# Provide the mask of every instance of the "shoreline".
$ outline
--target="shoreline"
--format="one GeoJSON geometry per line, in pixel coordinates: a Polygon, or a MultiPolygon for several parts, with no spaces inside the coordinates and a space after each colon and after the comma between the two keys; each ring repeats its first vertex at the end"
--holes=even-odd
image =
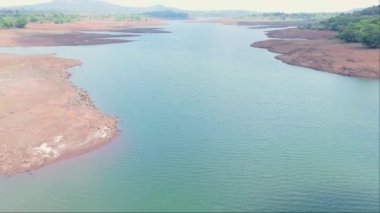
{"type": "Polygon", "coordinates": [[[379,49],[371,49],[363,47],[359,44],[351,43],[346,43],[335,38],[336,33],[331,31],[304,30],[293,28],[292,29],[274,30],[267,33],[269,39],[256,42],[250,45],[250,47],[267,49],[268,51],[280,54],[274,58],[291,65],[309,68],[316,70],[347,76],[367,78],[380,79],[379,55],[380,53],[379,49]]]}
{"type": "Polygon", "coordinates": [[[58,58],[52,55],[33,55],[24,56],[9,54],[0,54],[0,72],[1,92],[0,97],[1,103],[7,103],[0,106],[0,135],[3,141],[0,147],[0,175],[11,175],[28,172],[61,160],[89,152],[111,141],[117,134],[117,120],[99,111],[92,102],[87,92],[72,83],[68,69],[81,64],[78,60],[58,58]]]}
{"type": "Polygon", "coordinates": [[[77,22],[61,24],[47,23],[38,24],[36,23],[30,23],[25,28],[19,29],[0,29],[0,33],[2,34],[2,38],[0,41],[0,47],[30,47],[53,46],[73,46],[96,45],[106,44],[125,43],[132,42],[132,40],[126,39],[139,36],[146,33],[171,33],[156,27],[165,24],[163,21],[158,20],[136,21],[122,21],[100,20],[82,20],[77,22]],[[100,31],[104,31],[104,33],[98,33],[100,31]],[[90,31],[99,31],[95,33],[90,31]],[[109,33],[118,33],[117,35],[109,33]]]}
{"type": "MultiPolygon", "coordinates": [[[[93,151],[110,142],[118,135],[117,119],[105,114],[96,108],[87,92],[76,85],[70,79],[70,68],[82,65],[79,60],[56,57],[55,54],[35,55],[24,55],[0,53],[0,104],[0,137],[2,141],[0,145],[0,176],[8,176],[30,172],[55,162],[78,156],[93,151]]],[[[156,28],[157,25],[163,25],[162,21],[126,21],[122,22],[86,20],[78,22],[65,24],[30,24],[24,29],[18,29],[0,30],[3,38],[0,42],[1,47],[18,47],[71,46],[109,44],[130,42],[129,40],[113,39],[120,37],[133,37],[143,33],[170,33],[160,28],[156,28]],[[102,34],[95,32],[84,33],[79,31],[102,31],[119,32],[121,35],[102,34]]]]}

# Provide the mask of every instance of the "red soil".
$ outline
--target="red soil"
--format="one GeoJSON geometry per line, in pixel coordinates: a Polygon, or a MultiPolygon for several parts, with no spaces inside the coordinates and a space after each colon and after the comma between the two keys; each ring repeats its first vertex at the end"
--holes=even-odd
{"type": "Polygon", "coordinates": [[[288,40],[282,40],[274,39],[257,42],[251,45],[253,47],[265,48],[272,52],[281,53],[276,58],[288,64],[311,68],[318,70],[339,74],[341,75],[380,79],[380,49],[372,49],[366,48],[358,44],[348,44],[336,39],[334,39],[335,33],[330,31],[321,31],[294,29],[289,29],[285,30],[280,30],[269,32],[268,37],[285,38],[288,40]]]}
{"type": "Polygon", "coordinates": [[[85,152],[109,141],[116,133],[116,120],[99,112],[92,103],[87,93],[73,85],[68,80],[69,74],[66,69],[80,64],[78,60],[60,59],[51,55],[37,56],[23,56],[0,54],[0,137],[1,141],[0,148],[0,174],[8,175],[25,172],[32,170],[74,154],[85,152]]]}

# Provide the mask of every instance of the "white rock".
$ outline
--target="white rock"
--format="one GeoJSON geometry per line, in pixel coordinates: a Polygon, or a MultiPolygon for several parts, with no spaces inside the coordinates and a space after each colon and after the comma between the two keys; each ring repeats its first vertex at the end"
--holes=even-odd
{"type": "Polygon", "coordinates": [[[44,158],[48,158],[52,156],[55,158],[59,157],[60,155],[60,153],[56,150],[51,147],[49,147],[47,143],[43,143],[38,147],[34,148],[35,151],[34,154],[38,154],[43,156],[44,158]]]}
{"type": "Polygon", "coordinates": [[[109,128],[106,126],[98,130],[94,133],[94,137],[97,138],[105,138],[107,137],[110,130],[110,128],[109,128]]]}
{"type": "Polygon", "coordinates": [[[62,135],[61,135],[54,137],[53,140],[55,143],[59,143],[63,138],[65,136],[62,135]]]}

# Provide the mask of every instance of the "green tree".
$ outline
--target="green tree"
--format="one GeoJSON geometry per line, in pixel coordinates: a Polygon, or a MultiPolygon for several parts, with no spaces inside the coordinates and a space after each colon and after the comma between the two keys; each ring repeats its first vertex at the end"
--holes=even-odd
{"type": "Polygon", "coordinates": [[[14,23],[14,18],[9,16],[4,17],[0,18],[0,26],[3,28],[9,28],[13,27],[14,23]]]}
{"type": "Polygon", "coordinates": [[[27,21],[25,17],[18,17],[15,19],[15,23],[14,24],[16,28],[24,28],[28,22],[27,21]]]}
{"type": "Polygon", "coordinates": [[[361,38],[361,42],[368,47],[373,48],[380,48],[380,26],[375,24],[368,24],[363,27],[363,37],[361,38]]]}
{"type": "Polygon", "coordinates": [[[359,42],[363,36],[362,34],[363,34],[361,30],[361,26],[359,24],[355,23],[352,23],[345,27],[343,31],[338,34],[338,38],[339,38],[347,42],[359,42]]]}

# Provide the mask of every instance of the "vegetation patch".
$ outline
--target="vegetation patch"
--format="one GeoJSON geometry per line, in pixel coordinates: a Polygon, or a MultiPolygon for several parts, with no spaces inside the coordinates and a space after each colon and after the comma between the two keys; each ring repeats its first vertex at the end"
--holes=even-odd
{"type": "Polygon", "coordinates": [[[47,23],[49,22],[59,24],[67,23],[76,21],[80,20],[81,16],[74,14],[68,14],[55,12],[45,13],[30,12],[9,10],[0,10],[0,28],[23,28],[29,23],[47,23]]]}
{"type": "Polygon", "coordinates": [[[308,29],[321,30],[330,30],[337,31],[338,33],[337,37],[347,42],[358,42],[370,48],[380,48],[380,4],[363,10],[350,13],[341,14],[324,21],[319,22],[321,23],[308,25],[307,27],[308,29]]]}
{"type": "Polygon", "coordinates": [[[147,21],[147,18],[141,15],[131,14],[77,14],[54,12],[38,12],[30,11],[8,10],[0,10],[0,28],[6,29],[15,28],[23,28],[29,23],[52,23],[59,24],[70,23],[78,21],[84,19],[109,20],[120,21],[147,21]]]}

